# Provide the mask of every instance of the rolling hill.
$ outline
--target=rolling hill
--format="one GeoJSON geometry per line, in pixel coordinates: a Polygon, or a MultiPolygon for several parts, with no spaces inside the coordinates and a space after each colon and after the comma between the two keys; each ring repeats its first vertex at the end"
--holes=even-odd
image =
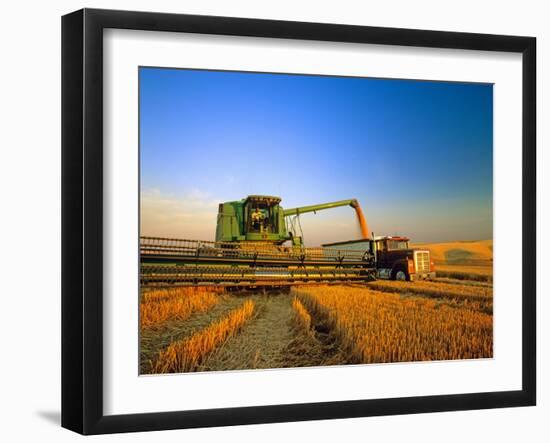
{"type": "Polygon", "coordinates": [[[468,265],[491,265],[493,258],[493,240],[484,240],[480,241],[461,241],[438,243],[415,243],[411,245],[416,248],[424,248],[429,250],[435,263],[445,264],[468,265]]]}

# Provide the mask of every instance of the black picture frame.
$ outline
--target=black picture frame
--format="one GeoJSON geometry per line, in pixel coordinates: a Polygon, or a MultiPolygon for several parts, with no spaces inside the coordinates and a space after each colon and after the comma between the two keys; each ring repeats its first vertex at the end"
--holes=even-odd
{"type": "Polygon", "coordinates": [[[62,21],[62,426],[83,434],[92,434],[265,423],[493,408],[536,405],[536,55],[536,38],[525,37],[417,30],[206,16],[84,9],[63,16],[62,21]],[[103,95],[103,30],[108,28],[293,39],[509,52],[522,54],[523,77],[522,118],[523,189],[522,238],[522,389],[515,391],[466,393],[462,394],[264,406],[117,415],[103,415],[103,304],[102,295],[103,273],[103,95]]]}

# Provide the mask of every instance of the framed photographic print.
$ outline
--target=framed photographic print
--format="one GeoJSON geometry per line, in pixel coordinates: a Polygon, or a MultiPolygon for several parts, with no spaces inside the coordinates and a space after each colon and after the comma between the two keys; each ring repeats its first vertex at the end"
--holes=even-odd
{"type": "Polygon", "coordinates": [[[535,38],[233,18],[83,9],[63,17],[62,26],[62,243],[62,426],[84,434],[92,434],[535,405],[536,398],[535,287],[536,236],[535,79],[535,38]]]}

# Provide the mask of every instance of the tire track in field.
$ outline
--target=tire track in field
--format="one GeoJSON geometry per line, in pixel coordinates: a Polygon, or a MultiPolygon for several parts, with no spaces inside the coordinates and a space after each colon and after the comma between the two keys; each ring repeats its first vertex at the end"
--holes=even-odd
{"type": "Polygon", "coordinates": [[[262,294],[251,296],[256,306],[256,316],[247,323],[241,333],[231,338],[210,355],[198,369],[198,371],[213,371],[280,367],[285,358],[285,350],[294,337],[289,321],[292,315],[291,298],[289,294],[276,293],[272,294],[262,294]]]}

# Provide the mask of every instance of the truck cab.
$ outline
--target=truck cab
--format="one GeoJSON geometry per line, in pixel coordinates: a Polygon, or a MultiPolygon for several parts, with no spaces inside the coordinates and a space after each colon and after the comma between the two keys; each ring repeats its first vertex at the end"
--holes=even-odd
{"type": "Polygon", "coordinates": [[[375,237],[372,241],[372,246],[375,257],[378,278],[397,280],[411,280],[430,279],[435,278],[435,269],[433,261],[430,256],[429,250],[423,249],[412,249],[409,244],[410,238],[399,236],[381,236],[375,237]]]}

